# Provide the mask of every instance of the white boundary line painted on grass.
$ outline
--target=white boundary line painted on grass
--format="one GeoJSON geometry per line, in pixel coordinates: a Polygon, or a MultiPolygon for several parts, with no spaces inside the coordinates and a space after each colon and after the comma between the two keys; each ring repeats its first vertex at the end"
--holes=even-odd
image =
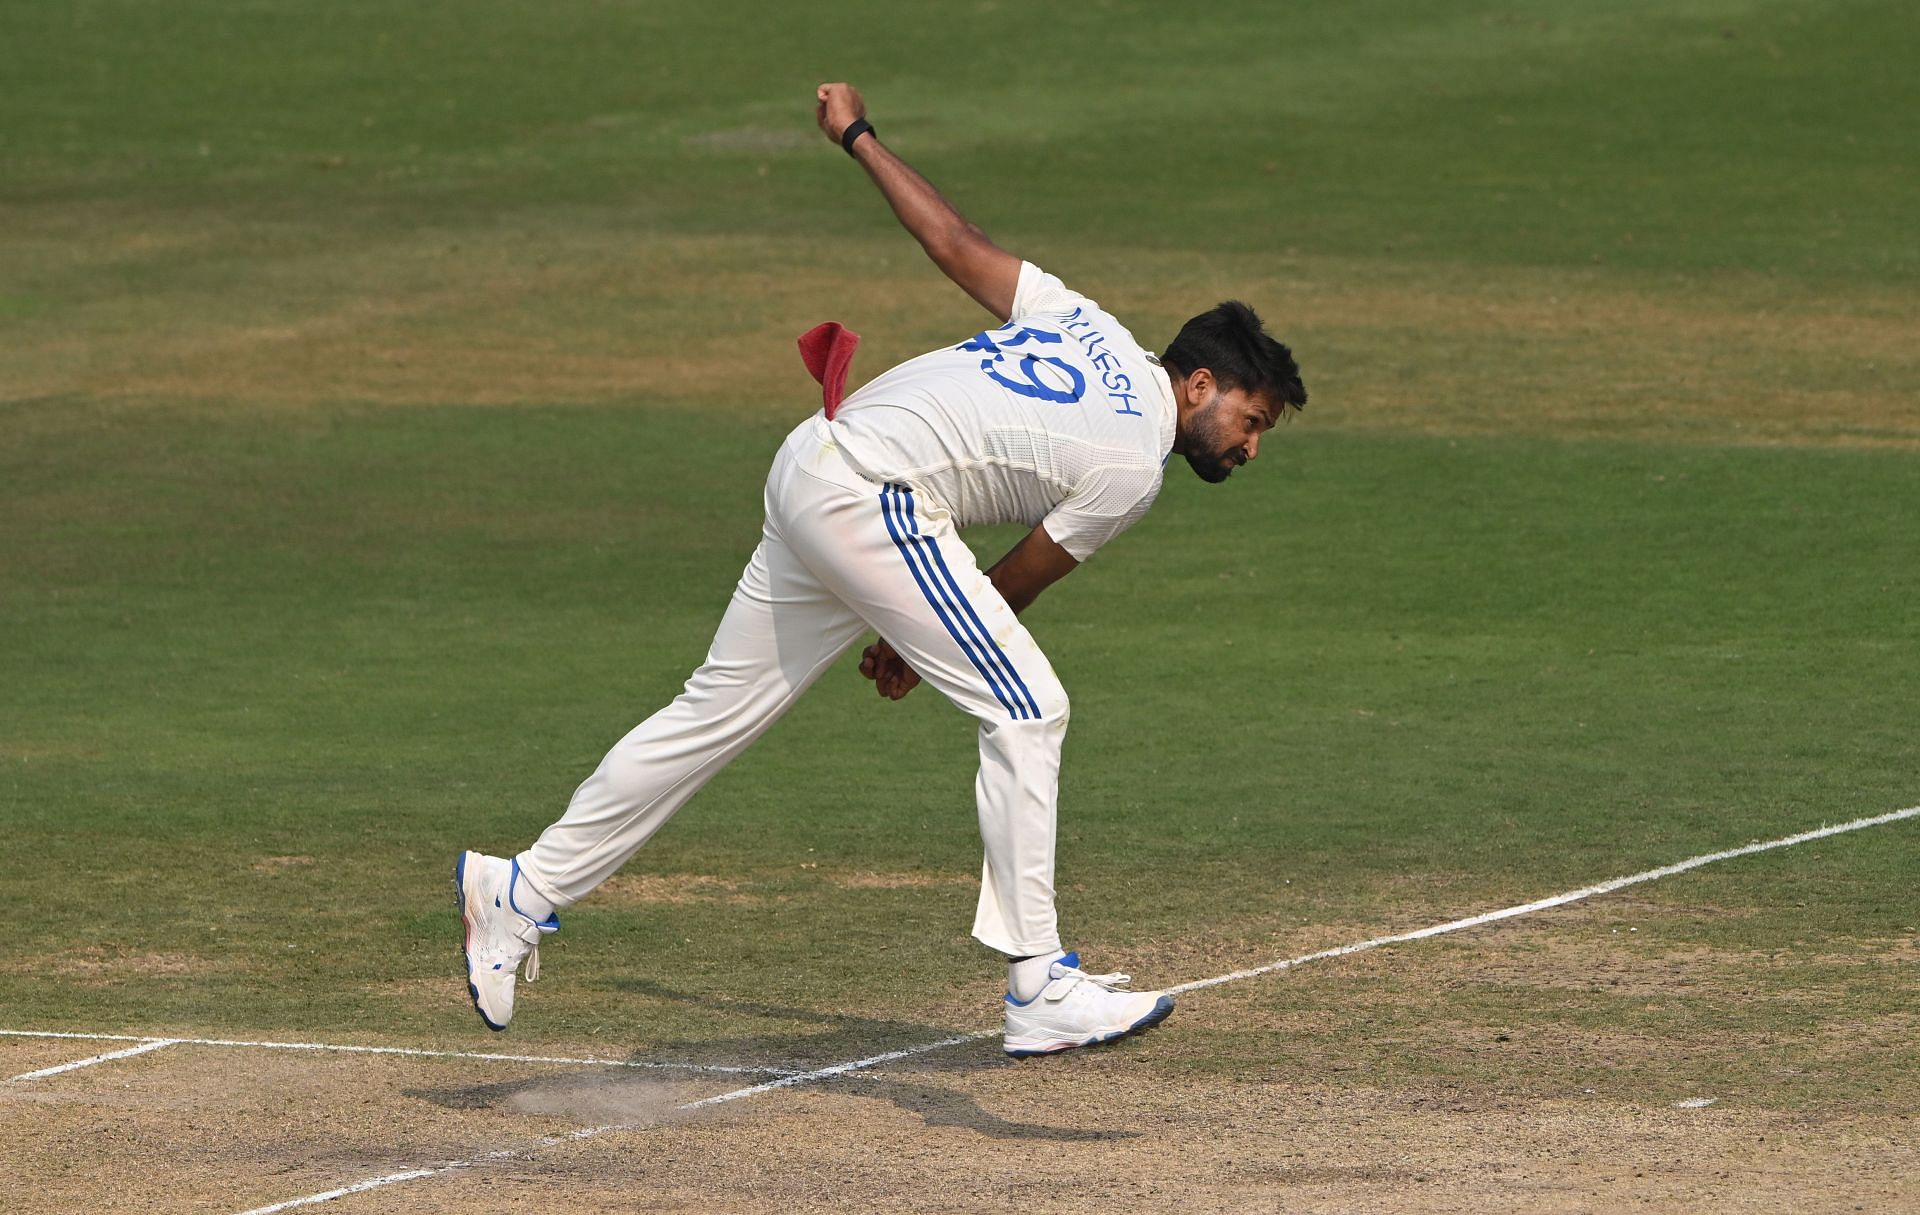
{"type": "Polygon", "coordinates": [[[154,1038],[140,1040],[138,1045],[14,1076],[7,1082],[28,1081],[68,1072],[114,1060],[135,1056],[178,1044],[177,1039],[154,1038]]]}
{"type": "MultiPolygon", "coordinates": [[[[1781,848],[1920,816],[1920,805],[1700,856],[1540,900],[1403,934],[1394,934],[1168,988],[1170,992],[1185,992],[1282,971],[1311,962],[1450,933],[1606,894],[1626,887],[1671,876],[1709,864],[1781,848]]],[[[241,1215],[269,1215],[392,1184],[435,1176],[479,1163],[520,1158],[549,1146],[639,1127],[645,1124],[617,1124],[581,1129],[561,1137],[550,1137],[521,1148],[500,1150],[473,1158],[357,1182],[350,1186],[250,1210],[241,1215]]],[[[999,1031],[979,1031],[852,1061],[721,1094],[681,1106],[681,1110],[696,1109],[862,1069],[989,1037],[999,1031]]]]}
{"type": "MultiPolygon", "coordinates": [[[[800,1074],[794,1069],[665,1061],[637,1061],[582,1057],[565,1057],[429,1050],[414,1048],[322,1043],[179,1038],[160,1039],[146,1036],[0,1029],[0,1036],[103,1041],[126,1041],[153,1044],[394,1055],[429,1058],[447,1058],[522,1063],[584,1065],[654,1070],[686,1070],[725,1074],[789,1076],[800,1074]]],[[[151,1044],[138,1050],[109,1053],[84,1062],[100,1062],[156,1048],[151,1044]]]]}

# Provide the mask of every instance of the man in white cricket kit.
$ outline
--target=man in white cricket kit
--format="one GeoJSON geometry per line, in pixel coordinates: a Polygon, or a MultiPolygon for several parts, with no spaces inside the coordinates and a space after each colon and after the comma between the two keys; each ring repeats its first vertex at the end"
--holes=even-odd
{"type": "Polygon", "coordinates": [[[694,793],[765,730],[866,630],[878,633],[859,665],[883,697],[897,700],[926,679],[978,722],[980,766],[975,795],[986,856],[973,935],[1009,959],[1005,1050],[1022,1057],[1113,1040],[1160,1022],[1174,1005],[1164,993],[1127,990],[1128,976],[1087,974],[1061,944],[1054,903],[1056,788],[1069,702],[1046,657],[1016,616],[1045,589],[1138,519],[1154,501],[1170,451],[1212,483],[1256,456],[1263,432],[1307,398],[1293,359],[1245,305],[1229,302],[1189,321],[1161,359],[1143,350],[1115,318],[1056,278],[998,248],[874,136],[858,91],[843,83],[817,89],[819,126],[865,168],[902,223],[943,271],[1003,324],[892,369],[844,400],[799,425],[778,452],[766,482],[764,529],[703,663],[676,700],[626,735],[575,793],[564,815],[514,859],[464,852],[457,866],[471,1000],[490,1029],[504,1029],[512,1016],[516,971],[536,978],[540,936],[559,928],[557,910],[579,901],[619,869],[694,793]],[[984,573],[956,532],[966,526],[1016,521],[1033,530],[984,573]]]}

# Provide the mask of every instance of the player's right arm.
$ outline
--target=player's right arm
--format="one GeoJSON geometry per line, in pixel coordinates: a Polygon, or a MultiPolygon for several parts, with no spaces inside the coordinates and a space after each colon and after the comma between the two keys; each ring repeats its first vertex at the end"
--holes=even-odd
{"type": "MultiPolygon", "coordinates": [[[[871,132],[858,135],[850,151],[885,197],[897,217],[942,272],[1002,322],[1010,320],[1022,261],[994,244],[981,229],[969,222],[923,177],[883,145],[871,132]]],[[[829,139],[839,144],[846,129],[865,116],[865,105],[856,88],[842,81],[818,85],[816,93],[818,123],[829,139]]]]}

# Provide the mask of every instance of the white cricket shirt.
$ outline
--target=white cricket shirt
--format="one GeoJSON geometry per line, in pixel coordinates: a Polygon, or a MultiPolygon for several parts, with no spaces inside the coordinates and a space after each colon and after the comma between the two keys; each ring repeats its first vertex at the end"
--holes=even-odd
{"type": "Polygon", "coordinates": [[[1036,524],[1079,561],[1143,516],[1157,494],[1175,434],[1176,411],[1170,381],[1160,365],[1111,314],[1031,263],[1022,263],[1010,322],[954,346],[915,358],[875,378],[843,401],[831,425],[841,449],[855,469],[874,481],[904,483],[948,511],[957,527],[995,523],[1036,524]]]}

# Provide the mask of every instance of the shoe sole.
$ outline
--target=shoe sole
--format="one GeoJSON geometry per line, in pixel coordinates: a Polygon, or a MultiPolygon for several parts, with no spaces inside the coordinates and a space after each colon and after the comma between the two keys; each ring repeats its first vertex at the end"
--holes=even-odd
{"type": "Polygon", "coordinates": [[[1078,1041],[1064,1041],[1041,1047],[1005,1047],[1005,1053],[1012,1058],[1028,1058],[1060,1053],[1074,1049],[1107,1044],[1149,1029],[1166,1020],[1174,1010],[1175,1004],[1171,997],[1162,996],[1147,1014],[1132,1024],[1119,1029],[1094,1035],[1078,1041]]]}
{"type": "Polygon", "coordinates": [[[469,951],[473,927],[464,880],[465,863],[470,853],[463,851],[457,861],[454,872],[455,899],[461,913],[463,928],[463,940],[461,951],[470,999],[476,1013],[487,1027],[494,1032],[502,1032],[508,1027],[504,1024],[495,1024],[481,1007],[479,991],[472,981],[472,964],[469,951]]]}

